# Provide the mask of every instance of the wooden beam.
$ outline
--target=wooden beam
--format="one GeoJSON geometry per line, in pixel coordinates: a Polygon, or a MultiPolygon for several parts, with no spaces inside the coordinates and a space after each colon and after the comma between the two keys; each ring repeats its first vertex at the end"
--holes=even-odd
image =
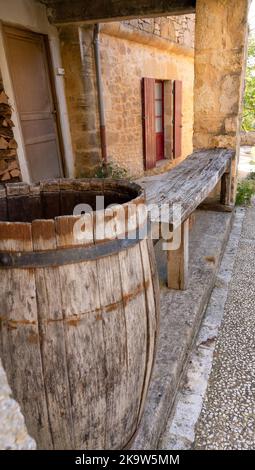
{"type": "Polygon", "coordinates": [[[168,288],[179,290],[184,290],[187,288],[188,280],[188,270],[189,248],[189,218],[186,221],[182,223],[181,230],[181,241],[179,249],[175,250],[169,250],[167,253],[167,262],[168,284],[168,288]]]}
{"type": "Polygon", "coordinates": [[[161,0],[157,1],[153,0],[95,0],[91,1],[87,0],[39,0],[48,7],[48,16],[53,23],[59,24],[77,22],[95,23],[100,22],[150,17],[156,17],[172,15],[190,14],[195,12],[196,0],[161,0]]]}
{"type": "Polygon", "coordinates": [[[227,206],[231,204],[231,200],[232,188],[231,189],[232,183],[232,162],[229,162],[228,168],[226,172],[223,175],[221,179],[221,193],[220,200],[221,204],[226,205],[228,205],[227,206]]]}

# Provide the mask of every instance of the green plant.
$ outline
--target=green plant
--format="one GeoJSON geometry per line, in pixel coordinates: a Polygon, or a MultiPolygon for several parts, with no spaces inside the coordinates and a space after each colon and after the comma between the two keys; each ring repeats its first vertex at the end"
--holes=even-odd
{"type": "Polygon", "coordinates": [[[122,167],[121,167],[116,163],[111,162],[107,163],[103,162],[97,169],[95,175],[96,178],[106,178],[121,179],[123,178],[128,179],[128,173],[126,169],[122,167]]]}
{"type": "Polygon", "coordinates": [[[238,183],[236,201],[236,205],[249,205],[252,197],[255,192],[255,173],[251,173],[247,178],[243,180],[238,183]]]}
{"type": "Polygon", "coordinates": [[[255,173],[253,170],[251,173],[250,171],[249,178],[251,180],[255,180],[255,173]]]}
{"type": "Polygon", "coordinates": [[[250,131],[255,130],[255,69],[255,36],[253,35],[249,37],[248,48],[248,52],[246,72],[246,82],[244,98],[243,118],[242,123],[242,129],[245,131],[250,131]]]}

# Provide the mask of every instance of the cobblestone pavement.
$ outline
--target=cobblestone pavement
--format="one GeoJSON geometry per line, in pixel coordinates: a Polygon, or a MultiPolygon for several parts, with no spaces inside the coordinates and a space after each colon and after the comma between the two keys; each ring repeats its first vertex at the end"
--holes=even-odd
{"type": "Polygon", "coordinates": [[[193,449],[255,449],[255,207],[247,209],[243,224],[241,237],[236,256],[233,273],[229,285],[228,296],[225,306],[223,320],[216,343],[212,367],[207,390],[199,419],[197,424],[193,449]]]}

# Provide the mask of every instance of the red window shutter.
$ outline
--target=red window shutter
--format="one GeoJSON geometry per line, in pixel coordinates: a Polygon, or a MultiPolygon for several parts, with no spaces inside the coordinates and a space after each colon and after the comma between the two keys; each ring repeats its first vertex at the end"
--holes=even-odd
{"type": "Polygon", "coordinates": [[[175,80],[174,83],[174,108],[173,112],[174,116],[173,123],[173,157],[176,158],[180,157],[182,153],[182,81],[175,80]]]}
{"type": "Polygon", "coordinates": [[[144,158],[144,165],[146,170],[150,169],[155,167],[156,163],[156,148],[155,125],[155,104],[154,100],[155,88],[155,80],[150,78],[143,78],[142,85],[143,111],[143,136],[144,158]]]}

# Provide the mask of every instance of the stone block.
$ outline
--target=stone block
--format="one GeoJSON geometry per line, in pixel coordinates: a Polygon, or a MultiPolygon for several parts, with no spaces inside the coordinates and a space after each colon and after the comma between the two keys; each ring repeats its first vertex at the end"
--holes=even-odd
{"type": "Polygon", "coordinates": [[[230,74],[232,75],[227,75],[223,77],[221,85],[219,101],[220,105],[220,111],[225,114],[230,114],[232,113],[237,115],[239,110],[240,88],[240,83],[241,79],[240,75],[234,74],[230,74]]]}
{"type": "Polygon", "coordinates": [[[233,135],[221,135],[215,136],[211,138],[211,145],[212,147],[229,148],[235,148],[236,146],[236,136],[235,134],[233,135]]]}
{"type": "Polygon", "coordinates": [[[229,117],[228,116],[225,120],[225,129],[226,133],[236,133],[238,128],[238,120],[237,116],[229,117]]]}

